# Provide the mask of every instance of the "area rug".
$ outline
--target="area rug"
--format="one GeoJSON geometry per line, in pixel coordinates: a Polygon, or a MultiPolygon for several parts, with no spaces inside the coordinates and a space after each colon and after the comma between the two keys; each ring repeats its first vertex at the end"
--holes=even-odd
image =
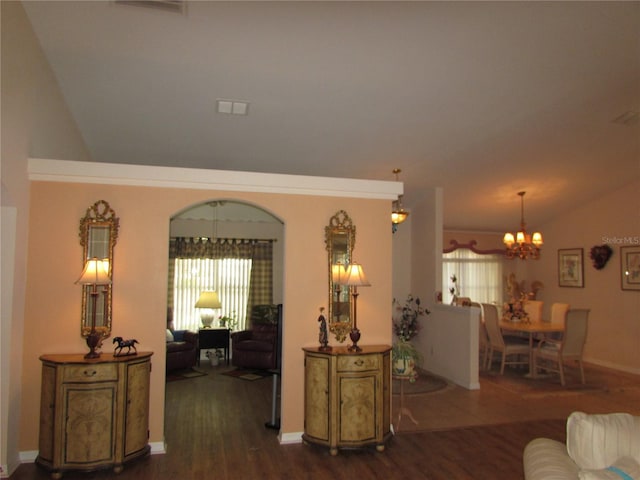
{"type": "Polygon", "coordinates": [[[235,378],[239,378],[243,380],[250,381],[260,380],[260,379],[269,377],[273,374],[265,370],[253,369],[247,369],[235,368],[237,369],[227,371],[221,373],[224,375],[230,376],[235,378]]]}
{"type": "Polygon", "coordinates": [[[542,398],[550,396],[570,396],[598,392],[604,392],[608,390],[608,386],[606,382],[599,378],[594,378],[590,379],[587,375],[587,382],[582,384],[578,372],[571,372],[566,374],[566,385],[562,387],[558,375],[540,375],[539,378],[529,378],[523,370],[505,369],[505,375],[500,375],[498,371],[481,372],[480,377],[481,381],[489,382],[496,386],[512,393],[517,394],[526,399],[542,398]]]}
{"type": "Polygon", "coordinates": [[[392,391],[393,395],[400,395],[401,386],[402,388],[403,386],[405,395],[413,395],[431,393],[445,390],[451,385],[446,379],[436,376],[424,370],[418,370],[418,376],[415,382],[411,382],[406,380],[393,379],[392,386],[392,391]],[[401,382],[405,382],[402,387],[401,382]]]}
{"type": "Polygon", "coordinates": [[[179,370],[168,373],[166,377],[166,382],[181,380],[203,376],[207,375],[207,372],[206,372],[192,368],[189,369],[179,370]]]}

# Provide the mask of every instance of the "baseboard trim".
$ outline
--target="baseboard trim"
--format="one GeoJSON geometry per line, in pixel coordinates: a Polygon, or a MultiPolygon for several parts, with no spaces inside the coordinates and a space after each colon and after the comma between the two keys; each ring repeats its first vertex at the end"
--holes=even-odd
{"type": "MultiPolygon", "coordinates": [[[[37,449],[32,451],[24,451],[19,453],[19,457],[20,463],[34,463],[38,455],[37,449]]],[[[150,442],[150,455],[162,454],[166,454],[165,442],[150,442]]],[[[3,477],[0,476],[0,478],[5,478],[3,477]]]]}
{"type": "Polygon", "coordinates": [[[19,453],[20,464],[21,463],[34,463],[38,455],[38,450],[33,450],[31,451],[24,451],[19,453]]]}
{"type": "Polygon", "coordinates": [[[611,362],[603,361],[591,358],[585,357],[582,360],[586,363],[611,369],[616,370],[627,373],[636,374],[636,375],[640,374],[640,369],[632,368],[624,366],[611,362]]]}
{"type": "Polygon", "coordinates": [[[279,440],[280,444],[284,445],[289,444],[295,444],[302,443],[302,436],[303,432],[291,432],[289,433],[281,433],[279,436],[279,440]]]}
{"type": "Polygon", "coordinates": [[[150,446],[151,448],[150,453],[151,455],[162,454],[166,454],[166,446],[164,442],[150,442],[150,446]]]}

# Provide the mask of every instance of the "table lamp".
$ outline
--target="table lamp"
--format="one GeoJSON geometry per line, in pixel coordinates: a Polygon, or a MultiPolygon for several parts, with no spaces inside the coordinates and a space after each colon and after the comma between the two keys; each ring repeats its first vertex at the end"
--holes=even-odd
{"type": "Polygon", "coordinates": [[[197,301],[194,307],[204,309],[201,314],[201,322],[205,328],[210,328],[214,318],[213,310],[222,308],[217,292],[213,291],[203,291],[197,301]]]}
{"type": "Polygon", "coordinates": [[[357,299],[358,295],[357,286],[368,286],[372,285],[368,281],[360,264],[353,262],[346,269],[346,274],[342,282],[342,284],[352,288],[353,306],[353,325],[349,335],[353,343],[348,349],[350,351],[354,351],[358,352],[363,349],[357,345],[361,335],[359,330],[357,327],[357,299]]]}
{"type": "MultiPolygon", "coordinates": [[[[109,260],[106,258],[101,260],[97,258],[91,258],[87,260],[80,277],[75,283],[87,286],[92,286],[89,292],[91,304],[91,329],[86,339],[87,345],[91,350],[84,357],[90,359],[100,357],[100,353],[95,350],[99,346],[102,335],[96,331],[96,309],[98,297],[101,292],[98,291],[98,285],[107,285],[112,283],[109,274],[109,260]]],[[[106,308],[104,312],[106,315],[106,308]]]]}

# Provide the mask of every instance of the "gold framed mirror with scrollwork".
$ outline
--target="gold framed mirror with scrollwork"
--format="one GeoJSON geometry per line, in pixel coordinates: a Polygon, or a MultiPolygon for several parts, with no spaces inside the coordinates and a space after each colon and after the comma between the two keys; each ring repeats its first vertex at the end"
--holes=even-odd
{"type": "Polygon", "coordinates": [[[355,243],[355,236],[356,228],[346,211],[340,209],[330,220],[329,224],[325,228],[325,242],[328,255],[329,304],[328,313],[328,326],[330,331],[340,343],[344,342],[352,327],[351,310],[351,298],[349,287],[338,285],[336,265],[341,265],[344,269],[352,260],[352,254],[355,243]]]}
{"type": "MultiPolygon", "coordinates": [[[[108,259],[109,271],[109,276],[112,277],[113,267],[113,253],[118,234],[119,220],[114,211],[106,201],[100,199],[87,209],[84,217],[80,220],[79,233],[80,244],[83,248],[82,267],[91,258],[108,259]]],[[[101,285],[104,301],[96,302],[96,310],[95,331],[104,338],[109,337],[111,332],[112,316],[112,285],[101,285]]],[[[81,335],[86,338],[92,330],[92,320],[90,296],[92,285],[84,285],[82,289],[81,328],[81,335]]]]}

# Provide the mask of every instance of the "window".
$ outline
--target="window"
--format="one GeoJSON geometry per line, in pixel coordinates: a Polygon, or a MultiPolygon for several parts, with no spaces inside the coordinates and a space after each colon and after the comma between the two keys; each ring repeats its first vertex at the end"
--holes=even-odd
{"type": "Polygon", "coordinates": [[[443,254],[443,303],[451,303],[452,295],[448,289],[453,286],[451,278],[454,274],[457,279],[457,285],[459,290],[458,297],[470,297],[472,301],[482,303],[502,303],[503,295],[503,256],[496,254],[477,254],[466,248],[458,248],[452,252],[443,254]]]}
{"type": "MultiPolygon", "coordinates": [[[[246,315],[249,292],[252,259],[223,258],[219,259],[203,258],[175,258],[175,264],[173,288],[174,328],[178,330],[187,329],[197,331],[202,325],[200,320],[201,310],[193,308],[202,290],[213,290],[217,292],[223,308],[213,313],[217,316],[224,315],[233,317],[238,322],[233,330],[243,330],[246,324],[246,315]]],[[[218,326],[216,321],[213,326],[218,326]]]]}

